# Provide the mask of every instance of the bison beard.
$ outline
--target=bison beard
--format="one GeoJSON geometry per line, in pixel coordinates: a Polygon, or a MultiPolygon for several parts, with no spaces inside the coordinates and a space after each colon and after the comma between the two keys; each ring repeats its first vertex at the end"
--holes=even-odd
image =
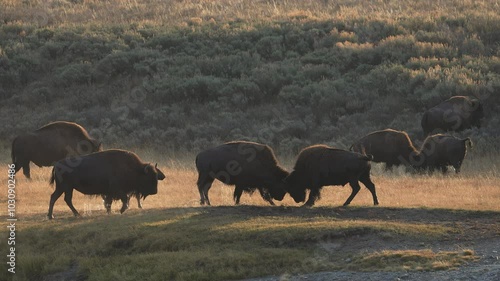
{"type": "Polygon", "coordinates": [[[306,190],[310,189],[310,194],[305,206],[313,206],[316,201],[320,198],[320,191],[323,186],[334,185],[344,185],[349,183],[352,189],[352,193],[343,205],[345,206],[349,205],[360,189],[359,181],[361,181],[371,192],[373,198],[374,206],[379,204],[376,193],[375,186],[370,178],[370,162],[372,159],[372,155],[365,155],[328,147],[324,145],[316,145],[304,149],[298,156],[294,169],[291,173],[285,180],[288,187],[288,191],[296,203],[305,201],[306,194],[306,190]]]}

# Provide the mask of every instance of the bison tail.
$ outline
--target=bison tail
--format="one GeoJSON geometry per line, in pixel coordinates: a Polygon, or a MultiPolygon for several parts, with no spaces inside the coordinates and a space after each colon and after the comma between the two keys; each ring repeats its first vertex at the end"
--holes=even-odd
{"type": "Polygon", "coordinates": [[[12,142],[11,157],[13,165],[14,164],[16,164],[15,146],[15,145],[17,138],[12,142]]]}
{"type": "Polygon", "coordinates": [[[473,143],[471,139],[469,138],[467,138],[463,140],[466,145],[468,145],[469,148],[472,148],[473,147],[473,143]]]}
{"type": "Polygon", "coordinates": [[[55,174],[56,166],[54,166],[51,173],[50,184],[52,185],[54,184],[56,175],[55,174]]]}

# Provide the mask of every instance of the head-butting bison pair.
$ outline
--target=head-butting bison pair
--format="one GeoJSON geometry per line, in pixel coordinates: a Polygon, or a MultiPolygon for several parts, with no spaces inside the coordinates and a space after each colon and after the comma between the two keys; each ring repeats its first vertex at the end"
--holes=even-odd
{"type": "Polygon", "coordinates": [[[375,187],[370,178],[370,164],[371,156],[364,155],[320,145],[305,148],[298,156],[294,169],[290,174],[280,166],[272,150],[269,146],[252,142],[237,141],[239,142],[230,142],[199,153],[196,158],[196,165],[199,175],[197,183],[200,196],[200,203],[210,205],[210,201],[208,197],[208,192],[214,180],[217,179],[227,185],[235,185],[234,200],[238,205],[243,191],[250,193],[258,189],[262,197],[274,206],[272,199],[282,200],[287,191],[297,203],[305,201],[306,189],[311,191],[305,206],[312,206],[319,197],[321,188],[328,185],[344,185],[348,182],[352,188],[352,193],[343,205],[348,205],[359,191],[360,187],[358,181],[362,182],[372,193],[374,204],[378,204],[375,187]]]}
{"type": "Polygon", "coordinates": [[[350,150],[361,153],[373,155],[373,162],[380,163],[385,163],[386,169],[390,170],[394,166],[404,165],[415,169],[419,171],[429,171],[440,170],[443,172],[447,172],[447,166],[453,166],[458,174],[464,159],[467,152],[467,147],[472,148],[472,142],[469,138],[461,139],[448,135],[438,134],[427,137],[424,141],[420,150],[417,150],[406,132],[387,129],[373,132],[365,136],[356,142],[351,146],[350,150]]]}
{"type": "Polygon", "coordinates": [[[73,188],[86,195],[102,195],[105,200],[105,205],[108,213],[110,213],[112,200],[122,200],[122,206],[120,212],[123,213],[128,207],[128,199],[130,195],[136,195],[145,199],[148,195],[152,195],[157,193],[158,180],[162,180],[166,177],[157,167],[145,162],[141,161],[137,155],[131,152],[122,150],[107,150],[84,156],[66,158],[55,163],[52,173],[51,184],[55,183],[55,190],[51,196],[48,213],[48,218],[53,219],[53,207],[58,198],[64,193],[64,200],[72,211],[75,216],[80,215],[74,207],[72,203],[73,188]]]}

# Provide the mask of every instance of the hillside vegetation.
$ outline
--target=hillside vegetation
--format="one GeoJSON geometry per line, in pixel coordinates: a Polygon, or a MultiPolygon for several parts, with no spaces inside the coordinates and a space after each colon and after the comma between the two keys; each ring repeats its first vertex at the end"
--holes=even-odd
{"type": "Polygon", "coordinates": [[[143,147],[180,151],[197,151],[229,140],[246,139],[267,143],[282,153],[293,154],[308,144],[323,143],[346,148],[356,139],[371,131],[389,127],[406,131],[417,140],[422,140],[420,118],[424,110],[454,95],[473,95],[485,101],[484,127],[461,133],[498,150],[500,130],[499,102],[500,98],[500,19],[497,0],[389,1],[299,1],[188,0],[184,1],[80,0],[0,0],[0,132],[5,152],[14,136],[55,120],[68,120],[80,123],[108,146],[143,147]]]}

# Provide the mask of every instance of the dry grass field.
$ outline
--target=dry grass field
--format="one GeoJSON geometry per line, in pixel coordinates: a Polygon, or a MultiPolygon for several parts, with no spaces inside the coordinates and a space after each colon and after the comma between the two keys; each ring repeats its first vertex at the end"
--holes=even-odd
{"type": "MultiPolygon", "coordinates": [[[[377,187],[377,192],[382,206],[400,208],[424,208],[462,209],[484,211],[500,211],[500,190],[499,177],[495,175],[484,175],[468,176],[451,174],[447,175],[415,175],[400,173],[382,173],[380,168],[381,175],[373,175],[373,180],[377,187]]],[[[164,181],[159,183],[159,193],[146,199],[144,203],[144,209],[195,207],[199,207],[199,194],[196,186],[197,174],[196,169],[180,168],[170,168],[164,165],[160,165],[161,170],[168,176],[164,181]]],[[[17,207],[20,215],[27,215],[46,214],[49,198],[54,188],[48,184],[51,169],[35,167],[32,171],[33,181],[26,180],[22,174],[17,174],[17,207]]],[[[315,206],[330,207],[339,207],[350,194],[351,188],[347,186],[324,187],[321,199],[315,206]]],[[[100,198],[84,196],[76,192],[74,196],[74,204],[77,209],[83,211],[90,216],[100,216],[105,214],[100,198]]],[[[209,195],[213,206],[230,206],[234,205],[232,197],[234,189],[216,181],[210,190],[209,195]]],[[[242,197],[242,205],[269,206],[257,193],[251,195],[245,193],[242,197]]],[[[372,202],[370,193],[363,188],[352,203],[353,206],[370,206],[372,202]]],[[[55,206],[55,216],[70,216],[71,212],[61,196],[55,206]]],[[[299,206],[287,195],[283,201],[275,203],[285,206],[299,206]]],[[[121,203],[116,201],[112,206],[115,212],[119,211],[121,203]]],[[[136,209],[137,205],[135,201],[131,200],[131,209],[136,209]]],[[[2,185],[6,187],[6,176],[2,180],[2,185]]]]}
{"type": "MultiPolygon", "coordinates": [[[[74,205],[83,217],[74,218],[62,197],[56,202],[53,221],[46,220],[49,198],[53,189],[48,183],[51,168],[32,168],[32,181],[26,180],[22,174],[17,174],[17,217],[18,273],[15,280],[63,280],[67,278],[82,280],[158,280],[166,278],[170,280],[231,280],[262,276],[338,270],[359,271],[427,271],[455,269],[466,264],[473,265],[484,260],[485,251],[495,251],[499,238],[500,190],[498,170],[494,164],[488,171],[473,173],[473,166],[480,167],[481,159],[473,158],[472,162],[464,166],[463,175],[411,175],[400,169],[386,173],[381,166],[375,164],[372,172],[381,205],[373,207],[369,191],[363,188],[348,208],[340,206],[349,195],[350,187],[324,187],[320,201],[312,208],[301,208],[288,195],[274,207],[268,205],[258,193],[242,196],[242,205],[234,206],[232,200],[233,188],[215,182],[209,193],[213,207],[200,207],[196,184],[197,173],[188,160],[159,161],[159,166],[168,178],[159,184],[159,194],[147,198],[143,203],[144,209],[138,209],[135,200],[131,200],[130,209],[119,215],[120,202],[114,202],[112,215],[107,215],[100,198],[84,196],[78,192],[74,192],[74,205]]],[[[145,159],[156,160],[157,154],[144,150],[145,159]]],[[[1,175],[1,185],[7,186],[6,176],[1,175]]],[[[288,169],[292,161],[285,161],[288,169]]],[[[6,215],[3,207],[2,218],[6,215]]]]}

